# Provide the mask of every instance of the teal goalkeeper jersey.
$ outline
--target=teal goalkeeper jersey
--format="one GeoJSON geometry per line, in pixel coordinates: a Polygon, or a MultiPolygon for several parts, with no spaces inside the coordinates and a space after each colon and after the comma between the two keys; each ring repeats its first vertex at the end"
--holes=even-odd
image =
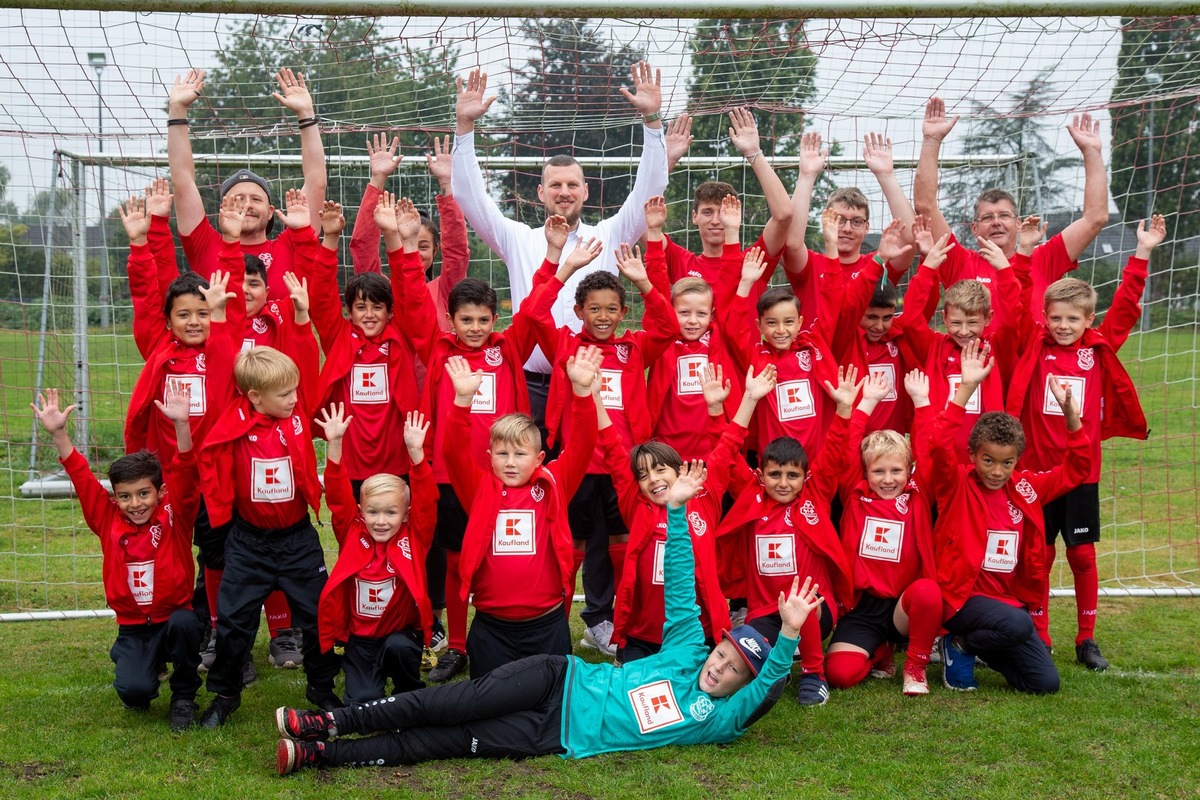
{"type": "Polygon", "coordinates": [[[667,542],[664,557],[665,621],[661,653],[617,667],[610,664],[592,664],[569,656],[562,714],[563,758],[580,758],[608,752],[647,749],[676,744],[724,743],[738,738],[778,700],[798,640],[781,635],[758,676],[730,697],[714,698],[698,688],[699,674],[709,654],[699,617],[694,580],[694,562],[684,509],[669,509],[667,542]]]}

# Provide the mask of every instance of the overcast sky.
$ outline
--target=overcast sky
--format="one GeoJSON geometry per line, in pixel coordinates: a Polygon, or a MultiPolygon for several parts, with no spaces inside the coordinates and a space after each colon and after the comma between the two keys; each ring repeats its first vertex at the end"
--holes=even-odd
{"type": "MultiPolygon", "coordinates": [[[[1048,19],[860,20],[810,20],[806,27],[810,45],[818,57],[818,98],[809,112],[818,131],[847,143],[847,155],[858,155],[863,133],[881,129],[893,138],[898,158],[915,158],[924,103],[933,93],[943,96],[952,110],[967,110],[969,97],[987,104],[1004,104],[1003,96],[1046,68],[1053,68],[1056,91],[1047,120],[1053,145],[1065,154],[1075,150],[1063,129],[1071,113],[1091,109],[1102,121],[1106,149],[1110,132],[1105,109],[1115,75],[1120,35],[1117,18],[1048,19]]],[[[34,191],[49,188],[54,148],[90,154],[98,150],[96,76],[88,61],[88,51],[105,51],[109,64],[103,75],[105,153],[140,155],[164,151],[164,99],[173,75],[193,66],[211,67],[227,26],[239,18],[204,15],[32,11],[0,10],[0,159],[13,174],[8,195],[23,207],[34,191]]],[[[420,47],[429,38],[458,45],[460,70],[478,63],[492,74],[492,87],[512,85],[512,68],[523,66],[529,47],[516,32],[516,21],[398,18],[381,22],[381,38],[420,47]]],[[[687,36],[691,22],[670,20],[647,22],[613,20],[608,23],[611,39],[641,47],[662,70],[667,111],[674,114],[686,108],[687,36]]],[[[139,174],[108,170],[108,204],[145,182],[139,174]]],[[[303,40],[320,34],[313,19],[296,20],[294,36],[303,40]]],[[[864,173],[837,180],[871,189],[870,175],[864,173]]],[[[450,124],[448,106],[429,112],[433,124],[450,124]]],[[[967,133],[967,124],[960,123],[955,138],[967,133]]],[[[268,92],[270,75],[263,74],[263,91],[268,92]]],[[[907,187],[912,176],[902,173],[901,180],[907,187]]]]}

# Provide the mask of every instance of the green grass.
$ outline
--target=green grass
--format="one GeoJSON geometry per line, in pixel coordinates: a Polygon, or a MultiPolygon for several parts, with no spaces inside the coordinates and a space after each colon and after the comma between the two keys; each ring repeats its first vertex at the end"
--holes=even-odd
{"type": "Polygon", "coordinates": [[[112,669],[106,653],[116,630],[112,620],[0,625],[0,796],[7,798],[113,797],[293,798],[347,796],[584,798],[637,797],[704,798],[746,795],[769,797],[1089,798],[1112,797],[1186,798],[1200,793],[1200,740],[1195,731],[1200,712],[1200,627],[1193,599],[1101,599],[1100,636],[1114,667],[1100,675],[1074,665],[1070,644],[1073,617],[1070,601],[1055,601],[1056,661],[1062,673],[1062,691],[1054,697],[1028,697],[1010,691],[996,673],[980,670],[981,691],[965,696],[941,687],[939,666],[930,667],[931,694],[924,698],[903,698],[898,681],[871,681],[848,692],[835,692],[826,707],[801,710],[790,691],[770,714],[734,745],[673,748],[566,762],[552,756],[521,762],[441,762],[413,766],[312,772],[283,780],[273,774],[274,707],[303,702],[303,676],[266,667],[265,642],[255,652],[261,676],[227,726],[216,732],[194,730],[174,739],[166,730],[166,697],[158,699],[148,714],[125,713],[111,688],[112,669]]]}

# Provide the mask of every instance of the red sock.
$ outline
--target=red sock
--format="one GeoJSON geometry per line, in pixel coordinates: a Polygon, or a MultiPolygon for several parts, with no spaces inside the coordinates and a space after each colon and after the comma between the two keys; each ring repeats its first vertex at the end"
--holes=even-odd
{"type": "Polygon", "coordinates": [[[269,595],[264,604],[268,625],[271,638],[276,638],[282,630],[290,629],[292,625],[291,613],[284,592],[277,590],[269,595]]]}
{"type": "Polygon", "coordinates": [[[467,601],[462,598],[462,584],[459,570],[460,552],[446,549],[447,564],[445,584],[447,647],[466,653],[467,601]]]}
{"type": "Polygon", "coordinates": [[[223,570],[218,570],[206,567],[204,568],[205,586],[205,591],[208,603],[212,628],[215,632],[216,626],[218,605],[217,601],[219,589],[223,574],[223,570]]]}
{"type": "Polygon", "coordinates": [[[623,575],[627,549],[627,542],[609,543],[608,550],[609,556],[612,563],[613,571],[613,579],[614,591],[619,591],[623,575]]]}
{"type": "Polygon", "coordinates": [[[921,666],[928,664],[934,639],[941,626],[942,599],[940,590],[935,580],[924,578],[917,580],[904,591],[900,599],[902,608],[909,618],[909,644],[906,657],[921,666]]]}
{"type": "Polygon", "coordinates": [[[1056,549],[1054,544],[1047,544],[1044,552],[1046,583],[1046,589],[1042,608],[1031,614],[1035,627],[1036,632],[1045,645],[1050,646],[1052,643],[1049,631],[1049,577],[1052,570],[1056,555],[1056,549]]]}
{"type": "Polygon", "coordinates": [[[824,661],[820,623],[820,609],[819,607],[809,614],[801,629],[799,647],[801,655],[802,674],[816,674],[824,678],[824,661]]]}
{"type": "Polygon", "coordinates": [[[577,586],[577,581],[579,576],[580,570],[585,558],[585,549],[579,547],[575,547],[572,552],[573,558],[573,574],[571,582],[572,587],[577,586]]]}
{"type": "Polygon", "coordinates": [[[863,681],[870,671],[871,661],[867,654],[856,651],[845,650],[830,653],[825,659],[825,664],[827,679],[831,687],[839,689],[847,689],[863,681]]]}
{"type": "Polygon", "coordinates": [[[1098,578],[1095,548],[1093,542],[1072,547],[1068,547],[1066,551],[1069,564],[1073,575],[1076,600],[1078,632],[1075,643],[1080,644],[1087,639],[1094,639],[1095,623],[1098,601],[1098,578]]]}

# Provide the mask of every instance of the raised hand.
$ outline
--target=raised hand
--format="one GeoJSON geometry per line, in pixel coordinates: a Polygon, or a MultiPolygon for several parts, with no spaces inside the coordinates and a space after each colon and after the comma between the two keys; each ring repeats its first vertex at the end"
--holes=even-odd
{"type": "Polygon", "coordinates": [[[873,132],[865,135],[863,152],[864,160],[869,170],[876,176],[894,173],[894,161],[891,140],[883,135],[873,132]]]}
{"type": "Polygon", "coordinates": [[[979,252],[992,267],[998,270],[1007,269],[1009,266],[1009,261],[1000,247],[990,240],[985,238],[978,238],[979,252]]]}
{"type": "Polygon", "coordinates": [[[383,233],[392,233],[399,234],[399,228],[397,214],[397,204],[395,196],[390,192],[383,192],[376,205],[373,215],[374,221],[383,233]]]}
{"type": "Polygon", "coordinates": [[[170,181],[161,177],[155,179],[146,190],[145,197],[145,207],[148,214],[154,216],[169,217],[173,200],[170,181]]]}
{"type": "Polygon", "coordinates": [[[332,443],[340,441],[344,436],[353,418],[345,416],[345,403],[331,403],[329,407],[320,409],[321,416],[315,418],[315,422],[323,429],[326,441],[332,443]]]}
{"type": "Polygon", "coordinates": [[[70,415],[76,408],[75,403],[60,411],[59,402],[59,391],[55,388],[47,388],[44,394],[40,391],[37,396],[37,404],[30,405],[43,428],[48,432],[52,434],[64,432],[70,415]]]}
{"type": "Polygon", "coordinates": [[[739,231],[742,221],[742,205],[740,199],[735,195],[730,194],[723,196],[719,212],[719,219],[726,231],[739,231]]]}
{"type": "Polygon", "coordinates": [[[279,89],[278,93],[273,91],[272,96],[282,105],[296,114],[299,119],[308,118],[314,116],[314,105],[312,97],[307,87],[304,75],[300,73],[294,73],[290,68],[282,68],[274,76],[279,89]]]}
{"type": "Polygon", "coordinates": [[[682,157],[686,155],[694,138],[691,132],[692,120],[690,114],[684,113],[671,122],[666,128],[665,139],[665,147],[667,156],[668,172],[672,169],[682,157]]]}
{"type": "Polygon", "coordinates": [[[824,208],[821,214],[821,227],[822,237],[825,248],[825,255],[829,257],[837,257],[837,245],[839,233],[838,219],[839,215],[833,208],[824,208]]]}
{"type": "Polygon", "coordinates": [[[406,448],[410,451],[410,455],[416,453],[423,453],[424,444],[430,423],[420,412],[411,411],[406,414],[403,437],[406,448]]]}
{"type": "Polygon", "coordinates": [[[705,366],[701,383],[702,394],[711,412],[715,409],[721,408],[729,396],[732,388],[732,382],[723,376],[723,369],[721,365],[709,363],[705,366]]]}
{"type": "Polygon", "coordinates": [[[925,256],[921,265],[936,270],[946,261],[947,255],[956,245],[950,241],[950,234],[946,233],[936,241],[925,256]]]}
{"type": "Polygon", "coordinates": [[[421,228],[421,217],[412,201],[406,197],[402,197],[395,203],[395,219],[396,229],[403,241],[415,243],[421,228]]]}
{"type": "Polygon", "coordinates": [[[906,227],[902,221],[894,220],[883,230],[877,250],[878,256],[887,262],[891,262],[906,258],[912,258],[913,245],[905,237],[906,227]]]}
{"type": "Polygon", "coordinates": [[[433,141],[432,151],[426,153],[426,162],[429,172],[436,179],[443,194],[449,194],[452,174],[452,157],[450,136],[446,135],[440,139],[436,136],[432,137],[433,141]]]}
{"type": "Polygon", "coordinates": [[[819,133],[809,131],[802,136],[799,157],[799,173],[801,177],[807,177],[815,180],[823,170],[829,153],[828,148],[822,149],[822,139],[819,133]]]}
{"type": "Polygon", "coordinates": [[[119,202],[117,208],[125,230],[131,244],[141,245],[146,243],[146,238],[150,228],[151,220],[145,209],[145,199],[133,195],[122,206],[119,202]]]}
{"type": "Polygon", "coordinates": [[[1166,225],[1164,215],[1156,214],[1151,217],[1149,228],[1147,228],[1145,220],[1140,221],[1136,232],[1138,245],[1138,257],[1149,258],[1150,252],[1164,241],[1166,234],[1166,225]],[[1141,255],[1144,250],[1146,255],[1141,255]]]}
{"type": "Polygon", "coordinates": [[[631,67],[631,75],[634,86],[634,93],[621,86],[619,91],[642,116],[658,113],[661,109],[662,96],[661,91],[661,71],[652,69],[647,61],[639,61],[631,67]]]}
{"type": "Polygon", "coordinates": [[[636,285],[644,281],[648,282],[648,277],[646,269],[642,261],[639,247],[632,247],[623,242],[617,250],[617,265],[619,273],[636,285]]]}
{"type": "Polygon", "coordinates": [[[665,199],[662,195],[655,195],[644,203],[644,208],[647,230],[661,231],[666,224],[667,216],[667,209],[665,199]]]}
{"type": "Polygon", "coordinates": [[[275,208],[275,214],[279,221],[288,228],[294,230],[302,230],[311,226],[311,215],[307,198],[303,191],[295,189],[288,189],[285,195],[286,213],[275,208]]]}
{"type": "Polygon", "coordinates": [[[1072,122],[1067,127],[1067,131],[1081,152],[1086,153],[1090,152],[1101,153],[1100,124],[1099,120],[1093,120],[1090,114],[1084,113],[1073,118],[1072,122]]]}
{"type": "Polygon", "coordinates": [[[570,232],[570,226],[565,217],[556,213],[547,217],[544,224],[544,233],[549,248],[560,254],[565,246],[570,232]]]}
{"type": "Polygon", "coordinates": [[[245,198],[230,192],[222,199],[218,219],[220,230],[227,241],[239,241],[244,226],[247,203],[245,198]]]}
{"type": "Polygon", "coordinates": [[[236,297],[234,293],[228,291],[228,284],[231,276],[229,272],[218,269],[212,275],[209,280],[208,288],[201,287],[201,291],[211,312],[223,314],[227,301],[236,297]]]}
{"type": "Polygon", "coordinates": [[[173,422],[189,422],[191,399],[190,392],[187,387],[177,380],[168,378],[166,384],[164,396],[166,402],[155,399],[154,404],[167,419],[173,422]]]}
{"type": "Polygon", "coordinates": [[[1051,392],[1065,416],[1072,413],[1074,417],[1078,418],[1079,414],[1079,410],[1077,402],[1073,395],[1072,389],[1070,384],[1065,382],[1061,382],[1052,375],[1047,382],[1051,392]]]}
{"type": "Polygon", "coordinates": [[[744,255],[741,277],[741,286],[748,287],[754,285],[765,272],[767,264],[763,250],[758,247],[753,247],[744,255]]]}
{"type": "Polygon", "coordinates": [[[809,615],[818,608],[823,600],[818,593],[819,584],[812,583],[811,576],[806,577],[802,586],[799,576],[795,576],[789,593],[785,596],[783,592],[779,592],[778,607],[784,632],[788,634],[790,638],[794,638],[799,632],[809,615]]]}
{"type": "Polygon", "coordinates": [[[386,180],[395,170],[403,157],[398,154],[400,140],[399,136],[393,136],[391,143],[387,143],[387,134],[376,133],[370,138],[366,140],[366,148],[369,159],[369,172],[372,180],[378,188],[383,189],[386,180]]]}
{"type": "Polygon", "coordinates": [[[829,397],[841,408],[851,408],[863,383],[858,380],[858,373],[857,366],[851,365],[839,365],[836,386],[828,381],[823,382],[825,390],[829,397]]]}
{"type": "Polygon", "coordinates": [[[1041,218],[1035,215],[1029,215],[1022,220],[1018,229],[1016,251],[1025,255],[1031,255],[1034,249],[1043,239],[1048,227],[1048,223],[1042,222],[1041,218]]]}
{"type": "Polygon", "coordinates": [[[745,108],[735,108],[728,113],[731,125],[729,132],[730,139],[741,155],[748,157],[755,155],[761,155],[760,138],[757,123],[751,111],[745,108]]]}
{"type": "Polygon", "coordinates": [[[465,82],[461,76],[456,79],[457,95],[455,107],[456,120],[459,124],[461,134],[467,131],[462,128],[465,123],[467,130],[480,118],[484,115],[495,100],[495,95],[485,99],[487,84],[487,74],[477,69],[473,69],[469,73],[465,82]]]}
{"type": "Polygon", "coordinates": [[[990,344],[977,339],[970,342],[962,348],[960,359],[962,384],[974,387],[979,386],[991,371],[994,365],[994,358],[991,357],[990,344]]]}
{"type": "Polygon", "coordinates": [[[949,134],[959,119],[957,115],[947,120],[945,103],[941,98],[933,97],[927,102],[925,115],[922,127],[923,137],[934,139],[940,142],[949,134]]]}
{"type": "Polygon", "coordinates": [[[919,214],[915,216],[912,228],[912,234],[919,253],[923,258],[927,257],[933,248],[935,243],[932,231],[931,222],[928,217],[919,214]]]}
{"type": "Polygon", "coordinates": [[[346,223],[340,203],[330,200],[325,200],[320,210],[319,215],[323,231],[326,236],[336,236],[344,230],[346,223]]]}
{"type": "Polygon", "coordinates": [[[306,317],[310,307],[307,278],[300,279],[292,272],[285,272],[283,278],[298,319],[306,317]]]}
{"type": "Polygon", "coordinates": [[[187,109],[199,98],[203,90],[206,74],[204,70],[191,69],[183,76],[175,75],[173,86],[169,93],[168,102],[168,117],[176,118],[185,114],[187,109]]]}
{"type": "Polygon", "coordinates": [[[752,367],[748,369],[745,382],[745,393],[755,401],[761,400],[774,390],[777,379],[777,369],[774,364],[766,364],[756,376],[752,367]]]}
{"type": "Polygon", "coordinates": [[[696,459],[689,462],[684,462],[681,466],[675,482],[669,490],[667,500],[669,507],[674,508],[684,507],[688,501],[695,497],[703,490],[707,475],[707,470],[702,460],[696,459]]]}
{"type": "Polygon", "coordinates": [[[568,357],[566,365],[567,376],[571,380],[575,393],[580,396],[590,395],[593,384],[599,374],[603,361],[603,353],[597,346],[584,347],[580,346],[574,356],[568,357]]]}
{"type": "Polygon", "coordinates": [[[451,356],[446,362],[445,367],[447,374],[450,378],[456,395],[456,404],[469,407],[473,398],[482,384],[483,376],[483,370],[472,371],[465,358],[458,356],[451,356]]]}
{"type": "Polygon", "coordinates": [[[586,240],[579,241],[576,247],[565,260],[564,268],[573,273],[593,262],[603,251],[603,242],[593,237],[586,240]]]}
{"type": "Polygon", "coordinates": [[[904,388],[916,407],[922,407],[929,404],[929,380],[927,375],[918,369],[913,369],[904,376],[904,388]]]}

